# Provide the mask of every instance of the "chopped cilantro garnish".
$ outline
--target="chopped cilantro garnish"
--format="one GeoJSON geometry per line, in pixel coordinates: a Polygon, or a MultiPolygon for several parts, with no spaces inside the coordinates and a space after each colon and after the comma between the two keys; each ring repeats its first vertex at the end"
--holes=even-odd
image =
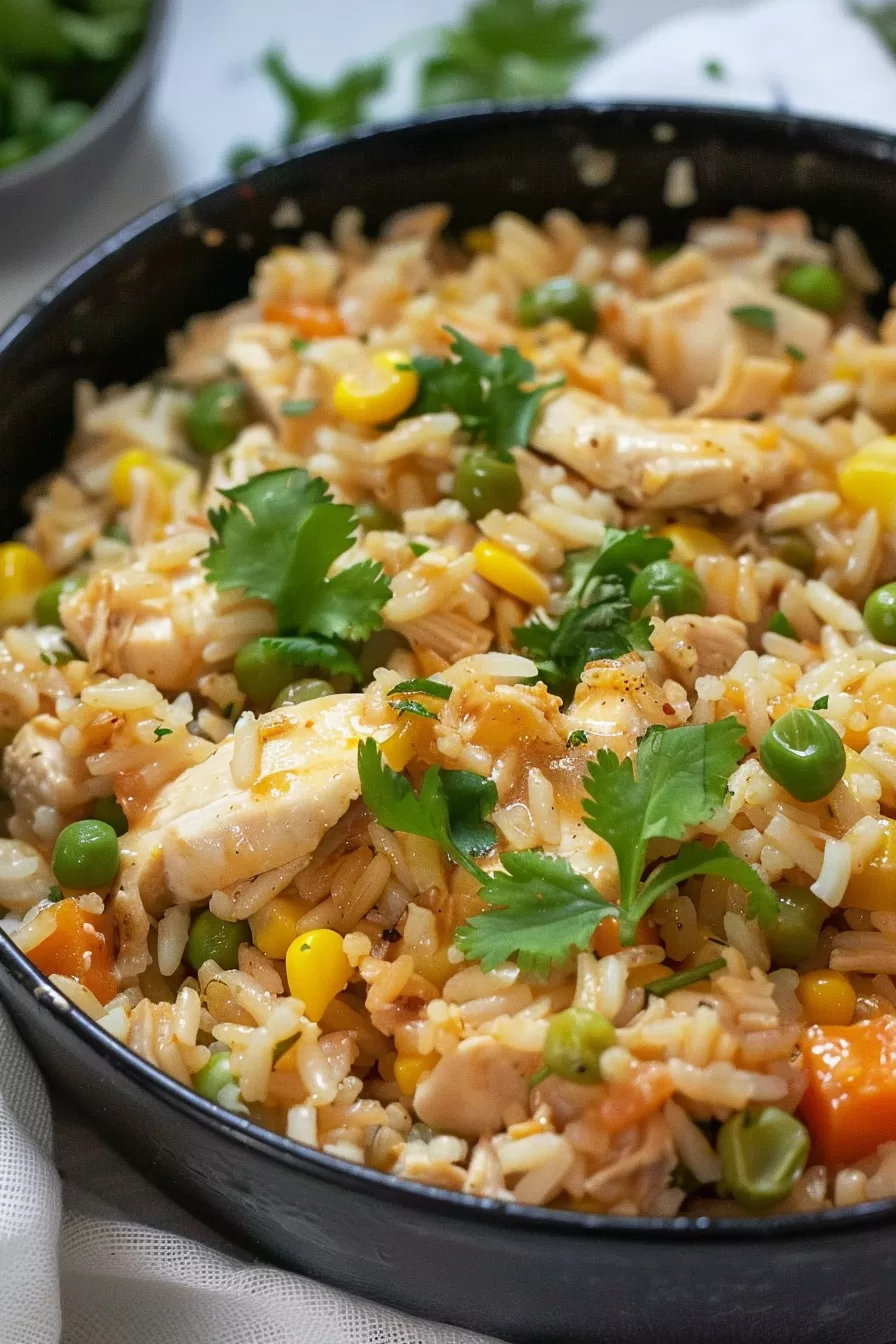
{"type": "Polygon", "coordinates": [[[775,311],[771,308],[759,305],[745,305],[730,309],[731,316],[745,326],[767,334],[774,334],[777,328],[776,315],[775,311]]]}
{"type": "Polygon", "coordinates": [[[334,561],[352,546],[356,523],[352,506],[334,504],[325,482],[296,467],[257,475],[241,486],[221,491],[231,505],[208,513],[215,535],[203,560],[209,580],[223,591],[242,589],[247,596],[269,601],[276,611],[280,636],[264,639],[299,666],[315,666],[359,676],[358,665],[345,644],[363,641],[382,625],[380,610],[391,594],[390,584],[379,563],[367,559],[327,577],[334,561]]]}
{"type": "Polygon", "coordinates": [[[828,709],[829,703],[829,695],[823,695],[813,702],[811,708],[816,711],[824,710],[828,709]]]}
{"type": "Polygon", "coordinates": [[[415,678],[398,683],[389,693],[390,696],[398,694],[419,694],[430,695],[445,700],[450,698],[452,688],[447,684],[426,678],[415,678]]]}
{"type": "Polygon", "coordinates": [[[418,557],[428,552],[431,548],[425,544],[420,542],[410,541],[408,544],[410,549],[415,556],[418,557]]]}
{"type": "Polygon", "coordinates": [[[221,709],[221,713],[224,718],[228,719],[232,716],[234,708],[234,702],[230,701],[221,709]]]}
{"type": "Polygon", "coordinates": [[[164,737],[172,734],[173,730],[163,726],[157,726],[154,730],[154,736],[156,741],[160,740],[164,737]]]}
{"type": "Polygon", "coordinates": [[[437,720],[439,716],[418,702],[411,699],[398,699],[392,703],[392,708],[400,715],[404,713],[410,713],[428,719],[437,720]]]}
{"type": "Polygon", "coordinates": [[[726,71],[722,62],[715,58],[710,58],[705,61],[703,67],[703,72],[708,78],[719,81],[725,80],[726,75],[726,71]]]}
{"type": "Polygon", "coordinates": [[[315,85],[301,79],[288,67],[283,51],[271,50],[263,57],[262,68],[281,97],[288,114],[288,121],[282,137],[284,147],[302,139],[314,132],[325,131],[344,133],[367,119],[370,101],[386,87],[388,75],[386,62],[381,60],[362,65],[347,67],[332,85],[315,85]]]}
{"type": "Polygon", "coordinates": [[[587,744],[588,738],[587,731],[580,729],[576,729],[568,737],[566,743],[566,748],[571,748],[587,744]]]}
{"type": "Polygon", "coordinates": [[[796,633],[790,621],[782,611],[778,610],[772,616],[769,621],[768,628],[769,632],[792,639],[796,638],[796,633]]]}
{"type": "Polygon", "coordinates": [[[806,355],[804,351],[798,347],[792,344],[785,344],[785,352],[796,362],[802,362],[806,360],[806,355]]]}
{"type": "Polygon", "coordinates": [[[48,890],[45,899],[51,903],[55,903],[63,899],[63,893],[58,885],[53,885],[48,890]]]}
{"type": "Polygon", "coordinates": [[[295,337],[290,340],[290,348],[297,353],[301,353],[311,345],[311,341],[304,338],[295,337]]]}
{"type": "Polygon", "coordinates": [[[280,412],[283,416],[291,418],[302,417],[308,415],[317,407],[319,403],[317,399],[293,399],[282,402],[280,406],[280,412]]]}
{"type": "Polygon", "coordinates": [[[686,987],[707,977],[713,972],[724,969],[726,965],[725,959],[720,957],[687,970],[649,983],[646,987],[647,993],[656,997],[662,997],[676,990],[686,987]]]}
{"type": "Polygon", "coordinates": [[[570,699],[588,661],[617,658],[633,650],[649,650],[650,622],[645,619],[634,620],[629,590],[639,568],[669,555],[673,545],[668,539],[649,535],[644,527],[627,532],[608,527],[602,548],[573,553],[566,562],[570,585],[566,598],[573,603],[553,627],[537,620],[512,631],[519,649],[537,663],[540,677],[552,692],[566,700],[570,699]]]}
{"type": "Polygon", "coordinates": [[[511,461],[511,448],[527,446],[535,418],[544,397],[549,391],[562,384],[563,378],[524,390],[524,386],[534,384],[536,367],[513,346],[502,347],[498,355],[490,355],[451,327],[445,326],[453,338],[451,347],[455,360],[423,355],[412,360],[421,383],[417,399],[408,412],[409,416],[450,410],[459,415],[463,427],[475,441],[484,443],[500,460],[511,461]]]}

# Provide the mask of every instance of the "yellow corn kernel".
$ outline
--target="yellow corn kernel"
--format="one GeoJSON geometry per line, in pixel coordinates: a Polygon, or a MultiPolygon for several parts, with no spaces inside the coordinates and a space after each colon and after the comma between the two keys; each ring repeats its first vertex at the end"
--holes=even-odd
{"type": "Polygon", "coordinates": [[[876,819],[882,834],[880,846],[861,872],[856,873],[851,877],[842,904],[845,908],[892,912],[896,911],[896,820],[884,816],[876,819]]]}
{"type": "Polygon", "coordinates": [[[279,896],[272,899],[249,920],[254,945],[267,956],[276,960],[281,960],[285,957],[290,945],[296,936],[296,922],[307,908],[305,903],[283,896],[279,896]]]}
{"type": "Polygon", "coordinates": [[[491,583],[532,606],[544,604],[549,596],[548,584],[540,574],[505,548],[489,540],[482,539],[474,545],[473,552],[476,572],[491,583]]]}
{"type": "Polygon", "coordinates": [[[404,1055],[400,1054],[396,1057],[394,1065],[394,1077],[402,1094],[406,1096],[413,1096],[417,1086],[423,1075],[431,1071],[439,1060],[439,1055],[434,1053],[426,1055],[413,1053],[404,1055]]]}
{"type": "Polygon", "coordinates": [[[123,508],[129,507],[133,501],[133,490],[132,473],[139,468],[143,468],[151,472],[163,486],[169,487],[182,477],[187,469],[183,464],[143,449],[131,449],[122,453],[116,458],[111,470],[109,480],[109,488],[118,505],[123,508]]]}
{"type": "Polygon", "coordinates": [[[673,545],[671,559],[680,564],[692,565],[697,557],[703,555],[711,555],[726,556],[731,554],[730,548],[722,539],[706,529],[694,526],[674,524],[661,528],[659,535],[672,541],[673,545]]]}
{"type": "Polygon", "coordinates": [[[856,992],[846,975],[838,971],[826,969],[820,969],[801,974],[796,991],[808,1023],[820,1025],[848,1025],[852,1022],[856,1006],[856,992]]]}
{"type": "Polygon", "coordinates": [[[627,974],[627,984],[629,988],[636,987],[642,987],[661,979],[671,976],[673,972],[669,967],[655,963],[633,967],[627,974]]]}
{"type": "Polygon", "coordinates": [[[406,716],[404,720],[392,735],[381,744],[381,755],[389,767],[396,771],[402,771],[414,756],[416,751],[417,723],[411,720],[410,716],[406,716]]]}
{"type": "Polygon", "coordinates": [[[467,251],[477,254],[489,254],[495,251],[495,238],[493,230],[487,227],[474,227],[465,231],[463,235],[463,244],[467,251]]]}
{"type": "Polygon", "coordinates": [[[838,480],[840,492],[849,503],[861,509],[874,507],[885,520],[889,521],[893,515],[896,502],[896,436],[876,439],[844,461],[839,470],[838,480]]]}
{"type": "Polygon", "coordinates": [[[303,1002],[306,1017],[315,1022],[320,1019],[330,1002],[346,987],[352,972],[351,965],[343,949],[343,938],[333,930],[324,928],[304,932],[293,939],[286,952],[286,973],[290,994],[303,1002]]]}
{"type": "Polygon", "coordinates": [[[51,581],[53,576],[38,553],[27,545],[17,542],[0,543],[0,625],[9,625],[26,621],[31,615],[35,599],[39,591],[51,581]]]}
{"type": "Polygon", "coordinates": [[[410,357],[405,351],[391,350],[374,354],[365,366],[342,375],[333,391],[334,408],[340,417],[357,423],[374,426],[386,423],[403,414],[415,401],[419,387],[419,377],[415,371],[404,366],[410,364],[410,357]]]}

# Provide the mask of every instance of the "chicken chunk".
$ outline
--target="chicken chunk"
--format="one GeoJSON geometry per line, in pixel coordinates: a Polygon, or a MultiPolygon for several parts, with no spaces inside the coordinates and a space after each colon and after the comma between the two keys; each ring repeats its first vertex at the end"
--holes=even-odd
{"type": "Polygon", "coordinates": [[[589,746],[595,749],[610,749],[621,759],[634,751],[638,741],[652,725],[678,727],[690,717],[690,708],[681,688],[673,681],[661,686],[649,678],[646,663],[636,654],[629,654],[620,659],[597,662],[587,665],[566,718],[570,728],[586,730],[589,746]]]}
{"type": "Polygon", "coordinates": [[[697,679],[703,676],[721,676],[728,672],[748,647],[747,631],[742,621],[723,615],[711,616],[683,615],[655,623],[652,643],[655,650],[663,656],[677,680],[689,690],[693,690],[697,679]]]}
{"type": "Polygon", "coordinates": [[[227,349],[231,333],[235,326],[248,322],[257,317],[257,307],[253,301],[242,301],[230,305],[219,312],[197,315],[190,319],[183,331],[175,333],[169,338],[168,351],[171,376],[177,384],[200,385],[211,380],[225,378],[230,368],[227,356],[227,349]]]}
{"type": "Polygon", "coordinates": [[[20,914],[24,914],[46,896],[54,881],[50,866],[42,855],[32,846],[24,841],[9,839],[0,839],[0,909],[20,914]]]}
{"type": "Polygon", "coordinates": [[[689,419],[638,419],[627,417],[588,393],[571,388],[548,403],[533,436],[532,446],[577,472],[592,485],[616,495],[626,503],[656,509],[689,506],[716,510],[734,516],[758,505],[765,494],[781,489],[802,462],[801,451],[781,437],[776,427],[735,420],[689,419]]]}
{"type": "Polygon", "coordinates": [[[84,587],[64,597],[60,604],[61,622],[72,644],[86,655],[92,669],[118,676],[128,673],[149,681],[165,692],[179,692],[193,687],[200,677],[231,659],[242,644],[259,635],[274,633],[275,621],[268,604],[244,601],[222,594],[205,580],[198,557],[174,572],[151,572],[146,559],[142,557],[121,570],[99,570],[84,587]]]}
{"type": "Polygon", "coordinates": [[[60,740],[62,725],[55,717],[41,713],[22,727],[3,754],[2,781],[11,798],[16,819],[33,830],[38,808],[50,808],[70,821],[97,792],[96,781],[92,780],[82,760],[67,754],[60,740]]]}
{"type": "Polygon", "coordinates": [[[648,301],[641,305],[642,346],[647,365],[660,387],[680,409],[693,404],[702,391],[714,387],[720,376],[724,357],[730,341],[742,342],[750,356],[784,359],[788,346],[799,350],[804,357],[799,366],[798,379],[808,387],[818,374],[818,363],[831,335],[831,322],[826,316],[741,277],[730,276],[683,288],[661,299],[648,301]],[[733,316],[732,311],[747,308],[766,310],[772,315],[773,332],[758,331],[733,316]]]}
{"type": "Polygon", "coordinates": [[[474,1038],[462,1042],[453,1053],[443,1057],[432,1071],[416,1088],[414,1106],[421,1120],[432,1127],[472,1139],[503,1128],[505,1115],[511,1108],[526,1107],[529,1087],[528,1078],[533,1069],[533,1058],[489,1038],[474,1038]]]}
{"type": "Polygon", "coordinates": [[[360,794],[356,745],[366,731],[360,721],[361,695],[345,694],[273,711],[258,719],[262,758],[255,783],[245,788],[233,783],[233,737],[226,739],[208,759],[190,768],[160,791],[148,815],[122,839],[122,888],[138,892],[149,910],[156,912],[173,903],[191,904],[207,900],[212,891],[226,889],[300,859],[308,860],[320,841],[360,794]]]}

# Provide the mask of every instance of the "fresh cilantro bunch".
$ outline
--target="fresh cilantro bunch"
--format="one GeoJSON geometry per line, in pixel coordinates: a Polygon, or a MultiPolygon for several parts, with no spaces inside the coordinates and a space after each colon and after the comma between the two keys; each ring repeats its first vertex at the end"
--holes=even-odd
{"type": "Polygon", "coordinates": [[[676,856],[644,875],[648,843],[653,839],[682,840],[688,830],[709,819],[723,803],[729,778],[743,755],[741,725],[732,717],[711,725],[690,725],[675,729],[651,728],[639,744],[636,765],[604,749],[588,767],[584,823],[611,846],[617,858],[620,892],[619,906],[605,899],[565,859],[531,850],[501,855],[502,868],[488,875],[472,859],[494,847],[494,828],[484,820],[497,801],[494,786],[476,776],[429,767],[416,796],[408,781],[383,763],[373,738],[359,747],[359,771],[364,801],[383,826],[436,840],[453,859],[481,881],[480,895],[490,908],[456,929],[455,942],[469,960],[479,960],[486,971],[515,956],[523,969],[543,973],[568,958],[571,948],[585,949],[597,925],[606,917],[618,918],[622,945],[634,944],[638,921],[666,891],[693,876],[720,875],[742,887],[748,894],[747,914],[765,925],[774,922],[778,906],[775,894],[748,863],[733,854],[726,844],[684,843],[676,856]],[[466,816],[483,848],[465,844],[461,817],[452,817],[450,795],[457,775],[476,781],[466,816]],[[485,825],[492,835],[486,842],[485,825]]]}
{"type": "Polygon", "coordinates": [[[258,474],[240,487],[220,491],[231,503],[208,514],[215,534],[202,560],[209,580],[222,591],[242,589],[248,597],[266,600],[276,608],[279,635],[258,641],[296,665],[316,667],[360,677],[360,670],[349,645],[363,641],[382,625],[381,608],[391,595],[391,586],[379,563],[369,560],[359,562],[328,578],[331,566],[353,543],[357,522],[352,506],[335,504],[323,479],[313,477],[299,467],[258,474]]]}
{"type": "Polygon", "coordinates": [[[537,663],[540,677],[552,692],[567,701],[571,699],[587,663],[595,660],[620,657],[633,650],[649,650],[650,622],[646,618],[634,620],[629,591],[638,570],[655,561],[667,558],[673,546],[668,539],[649,535],[645,527],[626,532],[608,527],[602,547],[573,553],[567,560],[568,606],[554,627],[537,620],[512,631],[518,648],[537,663]]]}
{"type": "Polygon", "coordinates": [[[528,443],[534,421],[544,396],[562,383],[563,379],[523,389],[537,378],[535,366],[514,347],[502,347],[498,355],[490,355],[451,326],[445,326],[452,337],[451,349],[454,359],[420,355],[411,362],[421,382],[417,399],[407,412],[409,416],[449,410],[459,415],[463,428],[477,441],[485,445],[502,461],[512,461],[511,449],[528,443]]]}
{"type": "Polygon", "coordinates": [[[478,100],[504,100],[561,96],[568,92],[579,69],[602,49],[603,40],[587,31],[586,22],[592,5],[586,0],[480,0],[469,8],[456,26],[440,29],[437,35],[438,52],[424,63],[419,74],[419,99],[421,107],[428,108],[478,100]]]}

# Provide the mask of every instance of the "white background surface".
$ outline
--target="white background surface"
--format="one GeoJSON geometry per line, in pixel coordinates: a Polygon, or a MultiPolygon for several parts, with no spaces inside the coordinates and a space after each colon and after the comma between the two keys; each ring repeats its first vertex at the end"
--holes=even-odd
{"type": "MultiPolygon", "coordinates": [[[[117,226],[170,193],[208,181],[222,172],[226,153],[236,142],[255,141],[273,148],[281,123],[280,103],[257,68],[259,55],[271,44],[284,45],[296,70],[311,81],[329,81],[347,64],[372,58],[406,35],[455,19],[465,7],[465,0],[174,0],[163,65],[142,126],[122,158],[111,166],[103,192],[85,201],[60,201],[59,223],[51,238],[0,256],[0,327],[56,272],[117,226]]],[[[712,4],[710,0],[604,0],[595,7],[593,25],[615,49],[654,22],[712,4]]],[[[401,114],[411,106],[407,65],[381,108],[385,114],[401,114]]],[[[738,9],[744,0],[715,0],[715,9],[738,9]]]]}

